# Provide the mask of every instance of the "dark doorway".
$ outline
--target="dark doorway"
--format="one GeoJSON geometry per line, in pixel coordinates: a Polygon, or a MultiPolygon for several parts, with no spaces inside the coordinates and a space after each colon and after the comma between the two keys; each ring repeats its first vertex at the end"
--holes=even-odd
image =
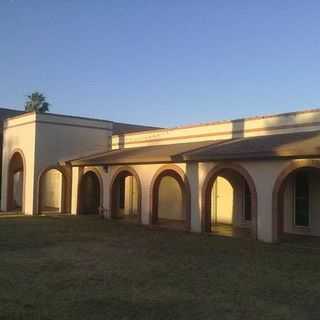
{"type": "Polygon", "coordinates": [[[89,171],[83,175],[80,185],[79,202],[80,206],[79,207],[79,214],[98,214],[100,205],[100,184],[98,176],[93,171],[89,171]]]}
{"type": "Polygon", "coordinates": [[[111,206],[111,217],[115,219],[124,219],[131,222],[140,222],[141,204],[141,184],[138,176],[136,172],[131,168],[127,168],[120,171],[114,175],[114,178],[111,183],[111,190],[110,194],[111,206]]]}
{"type": "Polygon", "coordinates": [[[10,211],[19,211],[19,212],[23,211],[23,206],[24,198],[23,200],[24,190],[24,164],[22,156],[18,151],[12,157],[9,164],[8,180],[7,203],[7,210],[10,211]]]}

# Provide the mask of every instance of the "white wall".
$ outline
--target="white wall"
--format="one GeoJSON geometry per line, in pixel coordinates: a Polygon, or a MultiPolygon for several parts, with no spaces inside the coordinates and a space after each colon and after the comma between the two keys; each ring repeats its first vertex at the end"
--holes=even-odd
{"type": "Polygon", "coordinates": [[[185,215],[183,211],[183,201],[181,188],[178,182],[174,178],[169,176],[166,176],[161,179],[159,187],[158,204],[158,219],[178,220],[182,221],[185,219],[185,215]]]}
{"type": "Polygon", "coordinates": [[[23,117],[16,117],[9,120],[5,121],[4,126],[3,149],[2,176],[2,188],[1,207],[2,211],[7,211],[7,190],[8,176],[9,162],[13,154],[17,150],[22,151],[25,159],[23,190],[23,210],[25,214],[32,215],[34,211],[34,195],[33,188],[35,180],[34,164],[35,158],[35,136],[36,132],[35,119],[35,114],[31,113],[26,115],[23,117]]]}
{"type": "Polygon", "coordinates": [[[51,169],[44,174],[41,179],[41,184],[39,192],[40,192],[41,203],[39,204],[41,212],[43,210],[45,211],[49,209],[55,209],[55,211],[62,212],[63,208],[62,207],[62,188],[63,178],[62,173],[55,169],[51,169]]]}
{"type": "MultiPolygon", "coordinates": [[[[63,159],[67,159],[88,153],[93,153],[107,150],[111,133],[112,124],[106,121],[90,120],[86,119],[58,116],[37,114],[36,133],[36,153],[35,170],[37,177],[47,168],[51,166],[56,166],[63,159]]],[[[66,199],[67,203],[70,201],[71,183],[66,183],[66,199]]],[[[71,180],[71,173],[66,177],[67,181],[71,180]]]]}
{"type": "Polygon", "coordinates": [[[222,177],[218,177],[215,182],[212,189],[211,196],[212,200],[211,201],[212,206],[211,211],[211,218],[214,223],[221,224],[227,224],[234,225],[234,216],[238,214],[234,207],[234,189],[230,182],[226,179],[222,177]]]}
{"type": "MultiPolygon", "coordinates": [[[[150,224],[151,204],[152,206],[151,200],[151,196],[150,192],[152,179],[160,168],[164,166],[163,164],[152,164],[148,165],[137,165],[129,166],[136,171],[140,179],[142,192],[141,197],[141,222],[146,225],[150,224]]],[[[110,218],[111,209],[110,204],[110,187],[111,180],[115,174],[121,168],[126,168],[121,166],[109,166],[108,171],[108,177],[106,180],[107,197],[106,202],[107,214],[110,218]]],[[[180,167],[184,172],[186,168],[186,164],[174,164],[180,167]]]]}
{"type": "Polygon", "coordinates": [[[125,196],[124,194],[125,200],[124,215],[130,216],[134,216],[138,214],[138,195],[137,184],[136,179],[132,176],[128,176],[126,177],[125,178],[125,190],[124,188],[125,196]]]}
{"type": "MultiPolygon", "coordinates": [[[[14,150],[19,148],[23,152],[26,161],[25,176],[26,174],[24,193],[24,213],[31,215],[38,212],[38,193],[40,174],[50,167],[55,167],[59,165],[59,161],[76,157],[85,154],[108,150],[112,127],[112,122],[73,117],[45,114],[28,113],[7,120],[4,126],[4,130],[2,192],[2,210],[6,210],[7,206],[7,190],[6,186],[7,182],[8,162],[14,150]]],[[[68,195],[66,201],[70,202],[71,196],[71,169],[66,168],[67,176],[68,195]]],[[[74,196],[77,190],[73,190],[72,199],[73,211],[76,207],[74,196]]]]}
{"type": "Polygon", "coordinates": [[[17,207],[22,208],[23,198],[23,172],[21,171],[19,171],[15,173],[13,177],[13,200],[16,206],[17,207]]]}
{"type": "Polygon", "coordinates": [[[126,148],[143,146],[192,142],[217,140],[244,137],[249,137],[265,135],[287,133],[291,133],[320,130],[320,109],[314,110],[288,113],[275,115],[246,118],[232,121],[223,121],[211,122],[203,124],[164,129],[158,129],[126,134],[119,136],[115,134],[112,138],[112,148],[118,148],[121,143],[121,146],[126,148]]]}

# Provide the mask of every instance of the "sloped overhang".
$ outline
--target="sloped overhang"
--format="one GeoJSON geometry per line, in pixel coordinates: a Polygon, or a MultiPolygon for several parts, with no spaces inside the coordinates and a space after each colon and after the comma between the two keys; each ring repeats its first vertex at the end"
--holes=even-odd
{"type": "Polygon", "coordinates": [[[259,160],[270,159],[293,158],[313,158],[320,157],[320,131],[307,132],[261,136],[226,140],[161,145],[133,148],[118,149],[67,161],[65,161],[73,166],[92,166],[115,165],[138,164],[165,163],[175,162],[198,161],[237,160],[259,160]]]}
{"type": "Polygon", "coordinates": [[[271,135],[248,138],[243,138],[231,140],[221,144],[208,146],[199,150],[187,152],[182,156],[185,161],[198,161],[221,160],[257,160],[283,158],[305,158],[320,157],[320,134],[319,130],[314,132],[305,132],[286,134],[271,135]]]}
{"type": "Polygon", "coordinates": [[[221,141],[204,141],[206,142],[183,143],[179,144],[159,145],[143,147],[119,149],[114,150],[68,161],[72,166],[88,166],[111,165],[137,164],[183,162],[183,155],[185,152],[198,150],[200,148],[206,147],[213,144],[221,143],[221,141]]]}

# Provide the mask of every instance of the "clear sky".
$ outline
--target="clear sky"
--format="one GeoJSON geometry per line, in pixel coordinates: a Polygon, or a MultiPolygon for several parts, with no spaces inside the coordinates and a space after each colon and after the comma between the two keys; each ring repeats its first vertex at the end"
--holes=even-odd
{"type": "Polygon", "coordinates": [[[113,0],[0,0],[0,106],[22,108],[27,94],[35,90],[43,92],[51,103],[51,112],[96,117],[119,121],[164,126],[172,126],[269,113],[292,111],[320,106],[320,1],[284,0],[221,1],[209,0],[113,0]]]}

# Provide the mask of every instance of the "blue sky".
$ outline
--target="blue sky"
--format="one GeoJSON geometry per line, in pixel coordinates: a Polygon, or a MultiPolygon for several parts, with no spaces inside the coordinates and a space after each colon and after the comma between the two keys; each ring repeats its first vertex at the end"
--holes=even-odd
{"type": "Polygon", "coordinates": [[[272,0],[265,1],[165,0],[158,1],[144,0],[100,0],[57,0],[53,1],[35,0],[0,0],[0,106],[15,106],[22,109],[27,94],[35,90],[43,92],[51,103],[51,112],[104,118],[112,120],[163,126],[172,126],[269,113],[276,113],[316,107],[320,106],[320,1],[272,0]]]}

